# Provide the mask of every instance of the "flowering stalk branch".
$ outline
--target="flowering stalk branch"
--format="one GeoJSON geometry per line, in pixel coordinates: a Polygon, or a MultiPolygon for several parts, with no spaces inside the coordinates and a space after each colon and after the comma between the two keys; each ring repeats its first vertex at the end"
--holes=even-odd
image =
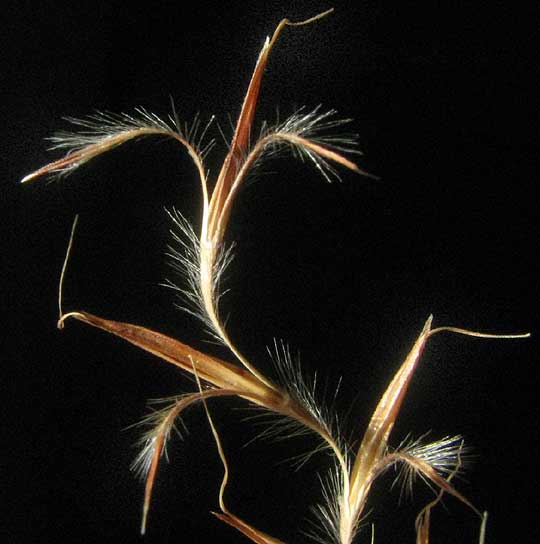
{"type": "Polygon", "coordinates": [[[351,544],[357,532],[373,482],[392,465],[401,464],[410,484],[416,473],[439,489],[438,498],[422,510],[417,522],[417,543],[428,544],[430,511],[445,491],[478,512],[471,503],[451,485],[450,480],[461,464],[461,438],[446,438],[425,446],[416,442],[391,451],[389,438],[428,339],[443,331],[485,338],[522,338],[529,335],[491,335],[454,327],[432,328],[432,316],[428,319],[406,358],[383,393],[354,455],[339,429],[316,402],[314,392],[293,370],[288,351],[283,346],[285,385],[275,383],[242,354],[229,336],[219,313],[220,279],[232,255],[224,242],[235,198],[248,177],[264,158],[288,149],[301,158],[309,158],[328,181],[339,174],[333,169],[339,167],[373,178],[345,155],[358,152],[354,136],[324,133],[349,121],[335,118],[333,109],[327,112],[298,110],[283,123],[271,128],[263,125],[259,138],[251,144],[252,128],[264,71],[271,51],[284,28],[311,23],[329,14],[331,10],[302,22],[281,21],[271,38],[267,38],[259,54],[240,112],[229,148],[212,190],[209,191],[204,159],[214,143],[202,144],[213,117],[201,132],[198,117],[190,128],[180,123],[175,112],[166,121],[139,107],[134,115],[97,113],[84,120],[71,120],[82,131],[60,134],[52,138],[55,148],[68,149],[67,155],[25,176],[22,181],[26,182],[47,174],[67,174],[96,157],[131,140],[146,136],[165,136],[177,140],[189,154],[197,170],[203,197],[200,234],[175,211],[169,213],[174,222],[173,240],[181,249],[169,248],[174,268],[184,273],[188,286],[184,289],[168,281],[167,286],[183,293],[191,306],[186,309],[202,319],[212,334],[228,347],[236,362],[232,363],[199,351],[177,340],[145,327],[102,318],[85,311],[63,313],[61,293],[67,258],[61,273],[59,304],[60,310],[59,328],[71,317],[121,338],[196,377],[198,391],[169,400],[168,405],[152,414],[143,422],[151,427],[143,437],[142,448],[133,466],[146,480],[141,531],[145,533],[152,494],[160,460],[166,451],[167,441],[176,421],[187,407],[198,402],[203,403],[224,469],[219,495],[220,512],[214,515],[258,544],[284,544],[279,540],[252,526],[229,511],[225,505],[224,496],[229,477],[229,469],[223,448],[206,401],[213,398],[235,396],[273,413],[284,416],[317,435],[336,462],[328,488],[323,488],[325,503],[317,507],[324,536],[315,538],[340,544],[351,544]]]}

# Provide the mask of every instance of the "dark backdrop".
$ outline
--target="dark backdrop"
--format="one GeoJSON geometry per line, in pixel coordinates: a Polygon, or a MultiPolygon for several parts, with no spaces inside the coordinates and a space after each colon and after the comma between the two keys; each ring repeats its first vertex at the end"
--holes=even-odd
{"type": "MultiPolygon", "coordinates": [[[[353,438],[360,437],[374,404],[431,312],[437,323],[495,332],[533,331],[531,340],[491,341],[443,335],[431,340],[394,430],[392,443],[430,431],[433,439],[462,432],[474,455],[458,486],[478,508],[491,511],[486,543],[501,542],[503,532],[524,530],[520,542],[536,542],[537,371],[538,353],[538,232],[535,178],[538,128],[532,80],[534,12],[504,4],[459,2],[444,8],[437,2],[391,3],[387,2],[336,3],[336,14],[307,28],[286,29],[273,53],[264,80],[258,119],[274,119],[277,104],[283,116],[299,105],[333,107],[352,119],[365,155],[359,164],[382,178],[377,182],[343,172],[343,182],[327,185],[310,165],[282,159],[268,166],[273,172],[243,190],[234,208],[230,236],[237,248],[222,306],[235,342],[260,368],[272,373],[265,346],[282,337],[300,351],[307,374],[318,372],[320,386],[331,392],[342,375],[338,404],[353,438]]],[[[1,527],[6,542],[137,542],[142,486],[129,471],[140,429],[128,428],[146,413],[146,400],[191,390],[193,385],[168,365],[112,337],[72,321],[61,334],[55,329],[58,279],[74,213],[81,217],[65,289],[65,307],[145,325],[225,357],[220,348],[206,343],[197,323],[174,308],[172,293],[158,285],[170,273],[164,255],[170,225],[162,208],[175,206],[198,225],[200,197],[194,169],[174,143],[149,140],[125,146],[59,182],[17,185],[19,178],[57,156],[46,151],[45,137],[67,125],[62,116],[83,116],[96,109],[129,113],[137,104],[167,116],[171,95],[181,118],[216,114],[225,133],[230,134],[228,114],[235,118],[262,42],[281,18],[302,19],[330,7],[324,2],[193,3],[153,2],[130,8],[126,2],[39,3],[20,1],[7,6],[2,52],[4,59],[2,214],[3,270],[3,494],[8,508],[1,527]]],[[[316,472],[329,464],[323,453],[295,473],[283,459],[314,446],[309,439],[243,445],[255,435],[240,402],[216,402],[213,409],[233,470],[227,499],[232,510],[288,543],[305,540],[294,530],[308,527],[309,506],[321,498],[316,472]]],[[[189,434],[184,441],[173,440],[156,486],[146,542],[243,542],[243,537],[213,518],[221,469],[203,414],[195,409],[184,418],[189,434]]],[[[414,542],[413,517],[430,495],[419,482],[414,498],[399,500],[399,489],[389,490],[393,475],[375,486],[370,507],[377,542],[414,542]]],[[[434,515],[433,542],[476,542],[478,522],[474,514],[449,497],[434,515]]],[[[225,146],[219,145],[209,160],[215,175],[225,146]]]]}

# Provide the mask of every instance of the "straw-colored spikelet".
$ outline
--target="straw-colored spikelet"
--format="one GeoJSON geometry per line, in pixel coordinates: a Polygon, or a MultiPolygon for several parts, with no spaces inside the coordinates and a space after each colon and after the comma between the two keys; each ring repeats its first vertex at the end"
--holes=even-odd
{"type": "Polygon", "coordinates": [[[345,155],[356,152],[354,136],[328,134],[346,122],[335,117],[335,111],[323,112],[318,108],[310,112],[300,109],[285,121],[273,127],[264,124],[256,141],[252,141],[252,127],[263,74],[270,52],[285,26],[299,26],[320,19],[329,11],[299,23],[283,20],[264,43],[251,78],[228,151],[214,185],[210,191],[204,161],[214,142],[203,143],[213,117],[201,132],[198,117],[191,127],[181,124],[174,110],[169,119],[164,120],[140,107],[133,115],[97,113],[84,120],[70,120],[82,130],[76,133],[63,133],[52,138],[55,147],[68,149],[66,156],[39,169],[24,178],[25,182],[47,174],[68,174],[97,156],[133,139],[145,136],[165,136],[175,139],[186,149],[198,172],[203,198],[200,234],[176,211],[171,211],[173,243],[168,252],[174,268],[182,273],[187,285],[180,287],[170,281],[166,284],[181,293],[185,309],[202,319],[209,332],[229,349],[237,362],[232,363],[196,350],[177,340],[141,326],[109,320],[84,311],[63,312],[60,294],[60,327],[70,317],[116,335],[169,362],[195,377],[198,390],[168,399],[143,422],[148,427],[133,468],[146,480],[141,531],[145,532],[151,498],[159,463],[175,423],[188,406],[202,401],[224,468],[224,475],[219,493],[220,519],[239,530],[255,543],[266,544],[283,542],[255,528],[229,511],[223,499],[229,475],[228,463],[206,401],[214,397],[235,396],[294,422],[296,430],[312,432],[319,436],[325,448],[333,455],[336,464],[322,490],[323,503],[314,508],[321,525],[312,535],[317,541],[350,544],[356,535],[373,481],[390,467],[400,464],[407,487],[411,485],[416,473],[439,490],[436,498],[423,509],[417,519],[417,543],[427,544],[429,537],[430,512],[444,493],[453,495],[479,513],[451,484],[450,480],[460,466],[463,444],[460,437],[446,438],[425,446],[416,441],[392,450],[387,442],[427,340],[434,334],[445,331],[481,337],[514,338],[527,335],[487,335],[451,327],[432,328],[432,316],[428,319],[406,358],[384,392],[356,451],[347,444],[336,422],[338,418],[318,405],[313,391],[294,364],[285,345],[275,343],[276,358],[284,384],[279,385],[260,372],[240,351],[229,336],[219,315],[220,279],[232,256],[231,251],[223,243],[236,195],[248,176],[265,157],[288,149],[301,158],[309,158],[328,181],[337,176],[336,166],[370,177],[345,155]]]}

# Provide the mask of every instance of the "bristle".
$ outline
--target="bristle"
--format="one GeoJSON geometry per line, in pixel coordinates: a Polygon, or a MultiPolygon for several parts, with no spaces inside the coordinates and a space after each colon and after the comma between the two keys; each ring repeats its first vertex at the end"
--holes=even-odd
{"type": "Polygon", "coordinates": [[[451,437],[446,437],[428,444],[421,444],[420,439],[405,447],[405,451],[410,455],[423,460],[437,470],[440,474],[447,475],[453,472],[459,463],[462,467],[464,456],[468,453],[464,445],[463,438],[459,435],[451,437]]]}
{"type": "Polygon", "coordinates": [[[259,139],[252,149],[259,145],[261,149],[257,151],[257,157],[252,168],[258,169],[265,160],[271,158],[279,156],[287,151],[292,152],[293,156],[303,161],[307,159],[313,163],[327,181],[341,180],[339,173],[330,162],[341,162],[345,166],[363,173],[352,163],[339,154],[362,154],[357,147],[357,135],[352,133],[331,133],[336,129],[348,124],[351,120],[336,118],[336,110],[320,111],[321,107],[317,106],[314,110],[306,112],[304,107],[299,109],[284,121],[271,125],[264,122],[261,129],[259,139]],[[331,152],[325,156],[324,150],[331,152]]]}
{"type": "Polygon", "coordinates": [[[206,126],[202,136],[197,138],[197,132],[200,124],[198,118],[186,134],[181,130],[174,111],[174,116],[169,116],[169,123],[155,114],[141,107],[134,109],[134,114],[117,114],[98,111],[82,119],[68,117],[64,118],[80,130],[73,131],[61,131],[47,139],[52,143],[51,149],[58,149],[67,150],[67,154],[62,158],[52,162],[24,177],[21,182],[26,182],[44,175],[63,176],[68,174],[94,158],[119,146],[131,140],[143,137],[160,135],[176,139],[185,147],[197,167],[204,191],[206,191],[206,176],[203,161],[204,157],[213,146],[213,140],[202,146],[202,139],[210,123],[206,126]]]}
{"type": "Polygon", "coordinates": [[[64,119],[80,129],[76,131],[60,131],[51,137],[47,138],[53,144],[49,149],[61,149],[78,150],[97,143],[116,135],[134,130],[151,128],[173,133],[174,128],[156,115],[140,107],[135,109],[135,114],[122,113],[118,114],[98,111],[84,118],[65,117],[64,119]]]}
{"type": "Polygon", "coordinates": [[[330,412],[326,407],[323,400],[317,399],[317,374],[315,373],[312,379],[308,380],[303,373],[298,356],[295,360],[290,351],[290,347],[282,340],[274,339],[273,349],[266,348],[277,370],[279,383],[299,405],[303,406],[315,421],[319,423],[320,427],[340,445],[340,449],[344,450],[342,442],[338,419],[334,412],[330,412]]]}
{"type": "MultiPolygon", "coordinates": [[[[208,333],[220,343],[224,342],[221,331],[217,330],[215,325],[208,313],[201,289],[200,248],[200,241],[189,221],[173,207],[173,211],[166,211],[173,222],[173,228],[170,229],[173,245],[169,245],[166,255],[170,258],[169,264],[177,274],[181,284],[167,279],[163,285],[176,291],[180,297],[180,303],[176,304],[178,308],[196,317],[202,321],[208,333]]],[[[212,280],[214,300],[214,307],[219,310],[219,304],[220,300],[226,292],[222,290],[222,279],[227,268],[233,259],[234,255],[233,250],[235,245],[220,250],[213,266],[212,280]]]]}
{"type": "MultiPolygon", "coordinates": [[[[136,107],[133,114],[123,113],[118,114],[109,112],[98,111],[84,118],[65,117],[66,121],[80,129],[76,131],[61,131],[47,139],[53,144],[49,149],[62,149],[77,150],[95,144],[119,134],[136,130],[152,129],[167,133],[176,133],[198,150],[202,149],[202,141],[214,117],[212,116],[199,136],[200,119],[196,116],[191,124],[182,127],[174,109],[173,114],[168,116],[168,121],[142,107],[136,107]]],[[[203,147],[208,148],[212,141],[203,147]]]]}
{"type": "MultiPolygon", "coordinates": [[[[413,441],[407,438],[396,451],[397,455],[396,460],[402,461],[398,475],[394,484],[401,482],[401,495],[405,491],[407,495],[412,496],[414,480],[418,475],[429,485],[429,481],[415,465],[407,462],[408,457],[420,460],[426,463],[444,477],[457,472],[457,467],[461,469],[463,465],[463,460],[467,453],[462,436],[445,437],[437,441],[427,444],[421,444],[425,435],[413,441]]],[[[389,454],[389,459],[393,456],[389,454]]]]}
{"type": "Polygon", "coordinates": [[[310,509],[315,516],[315,520],[310,520],[311,530],[303,532],[311,539],[321,544],[343,544],[341,539],[340,532],[341,515],[343,496],[344,492],[342,483],[343,481],[340,467],[337,464],[324,478],[319,475],[318,476],[322,492],[322,500],[310,509]]]}
{"type": "Polygon", "coordinates": [[[158,438],[160,434],[165,437],[159,455],[167,456],[167,443],[173,428],[179,436],[182,436],[175,425],[175,418],[170,418],[180,401],[190,395],[182,395],[180,396],[152,401],[152,405],[161,404],[165,405],[158,409],[151,406],[151,410],[149,414],[142,419],[136,426],[142,426],[147,428],[146,432],[142,435],[138,442],[140,449],[130,468],[142,479],[146,479],[151,465],[153,456],[156,455],[156,447],[159,441],[158,438]]]}

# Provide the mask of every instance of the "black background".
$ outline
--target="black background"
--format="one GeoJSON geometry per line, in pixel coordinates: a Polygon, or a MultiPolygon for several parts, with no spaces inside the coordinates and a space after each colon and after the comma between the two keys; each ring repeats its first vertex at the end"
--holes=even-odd
{"type": "MultiPolygon", "coordinates": [[[[244,190],[236,203],[229,235],[238,244],[223,305],[232,338],[260,369],[273,373],[265,348],[277,336],[301,351],[304,368],[330,390],[343,375],[337,408],[348,415],[345,428],[358,440],[378,399],[430,312],[436,323],[494,332],[533,332],[530,340],[492,341],[441,335],[431,340],[393,433],[392,443],[430,431],[433,439],[462,432],[474,455],[458,487],[479,508],[491,511],[486,543],[501,542],[505,532],[525,531],[519,542],[537,541],[536,510],[538,314],[537,117],[532,48],[534,12],[504,3],[392,3],[335,3],[335,14],[309,27],[285,30],[272,55],[264,80],[258,119],[274,119],[276,104],[284,116],[299,105],[336,107],[359,134],[362,167],[382,177],[379,183],[344,172],[342,183],[326,184],[309,165],[283,159],[268,166],[274,172],[244,190]]],[[[58,278],[74,213],[81,217],[65,289],[65,306],[154,328],[207,351],[226,357],[221,349],[206,342],[197,322],[174,309],[171,292],[157,285],[171,273],[164,257],[170,224],[162,208],[175,206],[198,226],[200,197],[194,168],[174,143],[149,140],[127,145],[61,181],[17,185],[18,179],[59,155],[47,153],[44,138],[67,126],[62,116],[83,116],[96,109],[129,112],[138,105],[167,116],[170,94],[182,119],[217,114],[225,134],[230,134],[228,113],[235,119],[262,41],[284,15],[299,20],[331,7],[325,1],[198,3],[157,2],[129,8],[127,3],[37,3],[22,1],[7,6],[2,52],[4,60],[2,212],[4,333],[2,365],[4,521],[5,542],[137,542],[142,486],[129,471],[140,429],[126,428],[146,414],[146,400],[191,390],[193,385],[166,364],[114,338],[73,321],[61,334],[55,329],[58,278]]],[[[256,434],[239,402],[218,401],[213,411],[232,465],[228,506],[258,527],[291,543],[306,540],[296,529],[308,527],[309,506],[321,498],[316,471],[326,469],[329,460],[321,454],[296,473],[283,460],[314,445],[309,439],[245,444],[256,434]]],[[[246,539],[214,518],[221,468],[203,414],[196,408],[184,417],[190,433],[183,442],[174,438],[158,478],[146,542],[242,542],[246,539]]],[[[377,542],[414,542],[414,516],[430,495],[419,482],[413,500],[399,500],[399,488],[390,489],[393,475],[376,484],[370,504],[377,542]]],[[[478,519],[458,502],[448,497],[434,515],[433,542],[477,542],[478,519]]],[[[208,160],[214,175],[225,147],[221,144],[208,160]]],[[[367,528],[357,541],[370,541],[367,528]]]]}

